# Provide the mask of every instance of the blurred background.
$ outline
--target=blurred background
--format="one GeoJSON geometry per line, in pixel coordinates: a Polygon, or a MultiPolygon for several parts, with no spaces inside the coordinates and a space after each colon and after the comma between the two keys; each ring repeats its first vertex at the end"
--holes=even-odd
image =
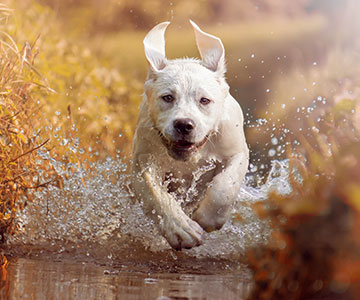
{"type": "Polygon", "coordinates": [[[10,26],[20,46],[23,42],[34,43],[38,53],[36,63],[47,83],[58,94],[51,94],[44,105],[48,118],[57,119],[67,115],[67,108],[70,103],[75,122],[82,131],[79,138],[98,142],[102,155],[114,154],[117,148],[127,153],[135,126],[138,106],[141,100],[142,86],[147,70],[147,64],[143,52],[142,40],[149,29],[159,22],[172,21],[167,33],[167,54],[169,58],[188,56],[198,56],[192,31],[188,20],[193,19],[205,31],[220,37],[225,45],[228,68],[227,78],[233,95],[242,106],[246,119],[247,138],[252,150],[253,162],[266,169],[269,159],[282,158],[287,140],[298,131],[312,131],[307,123],[309,118],[316,120],[322,111],[313,107],[334,101],[344,93],[353,98],[358,93],[359,77],[360,20],[358,15],[360,4],[355,0],[247,0],[171,1],[149,0],[145,1],[115,0],[28,0],[24,1],[5,1],[14,11],[17,27],[10,26]]]}

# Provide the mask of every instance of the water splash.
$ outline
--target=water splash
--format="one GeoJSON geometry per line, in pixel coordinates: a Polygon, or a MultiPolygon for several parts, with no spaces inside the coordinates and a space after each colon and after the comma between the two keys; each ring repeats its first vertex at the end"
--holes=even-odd
{"type": "MultiPolygon", "coordinates": [[[[90,176],[76,164],[69,163],[65,164],[54,159],[47,153],[39,153],[43,160],[48,160],[63,179],[63,189],[51,185],[46,189],[34,192],[35,200],[27,204],[26,208],[18,213],[17,220],[17,225],[21,229],[19,233],[8,238],[7,244],[10,252],[24,255],[30,252],[39,255],[47,251],[61,255],[79,255],[109,262],[113,262],[119,259],[130,258],[155,254],[160,252],[176,259],[179,254],[174,252],[159,232],[153,221],[143,213],[141,204],[134,202],[132,193],[129,186],[128,166],[120,158],[114,159],[109,158],[102,162],[96,162],[91,166],[92,171],[90,176]]],[[[226,223],[221,230],[205,234],[204,245],[191,249],[182,251],[180,255],[192,258],[207,258],[233,260],[239,260],[249,248],[267,242],[270,235],[270,227],[266,220],[260,220],[252,210],[251,204],[266,199],[269,191],[276,190],[285,193],[290,191],[288,180],[288,161],[273,161],[272,169],[266,183],[256,188],[246,184],[241,188],[233,208],[233,218],[226,223]],[[242,216],[240,221],[237,216],[242,216]]],[[[247,179],[248,183],[252,180],[251,175],[247,179]]]]}

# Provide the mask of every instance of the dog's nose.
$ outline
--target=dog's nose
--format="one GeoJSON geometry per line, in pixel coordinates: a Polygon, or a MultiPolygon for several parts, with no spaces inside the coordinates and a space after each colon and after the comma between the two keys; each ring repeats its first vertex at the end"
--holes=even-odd
{"type": "Polygon", "coordinates": [[[195,127],[195,123],[190,119],[187,118],[183,119],[178,119],[174,121],[173,125],[176,131],[181,134],[184,135],[190,134],[191,132],[195,127]]]}

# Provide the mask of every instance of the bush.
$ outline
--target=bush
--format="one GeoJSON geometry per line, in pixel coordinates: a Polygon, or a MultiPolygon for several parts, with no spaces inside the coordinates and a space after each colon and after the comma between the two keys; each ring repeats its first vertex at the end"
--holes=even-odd
{"type": "Polygon", "coordinates": [[[258,204],[255,208],[263,215],[269,216],[274,227],[273,238],[269,245],[249,252],[250,264],[255,272],[256,287],[252,299],[311,299],[321,297],[334,297],[342,299],[358,299],[360,295],[358,284],[360,280],[360,245],[358,237],[360,232],[360,135],[358,119],[360,108],[359,100],[350,100],[346,98],[338,101],[336,105],[327,108],[324,114],[324,121],[317,134],[311,139],[306,136],[298,136],[302,146],[297,154],[293,153],[291,169],[296,176],[291,176],[292,192],[286,196],[272,193],[266,203],[258,204]]]}

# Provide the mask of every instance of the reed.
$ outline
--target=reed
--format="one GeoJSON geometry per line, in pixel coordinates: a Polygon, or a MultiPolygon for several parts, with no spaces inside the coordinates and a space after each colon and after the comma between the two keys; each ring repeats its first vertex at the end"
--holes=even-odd
{"type": "MultiPolygon", "coordinates": [[[[36,56],[36,51],[34,51],[34,44],[25,44],[20,50],[13,38],[5,32],[1,32],[2,36],[0,43],[0,162],[0,232],[2,242],[4,238],[4,233],[13,233],[15,230],[13,223],[17,211],[25,206],[27,201],[31,199],[30,190],[42,187],[49,183],[40,180],[39,172],[47,168],[48,166],[39,167],[36,162],[36,150],[43,147],[49,140],[40,137],[35,128],[34,123],[39,113],[39,108],[35,100],[32,95],[32,90],[37,83],[31,79],[37,72],[34,66],[34,60],[36,56]]],[[[1,6],[0,11],[7,14],[9,11],[6,7],[1,6]]]]}

